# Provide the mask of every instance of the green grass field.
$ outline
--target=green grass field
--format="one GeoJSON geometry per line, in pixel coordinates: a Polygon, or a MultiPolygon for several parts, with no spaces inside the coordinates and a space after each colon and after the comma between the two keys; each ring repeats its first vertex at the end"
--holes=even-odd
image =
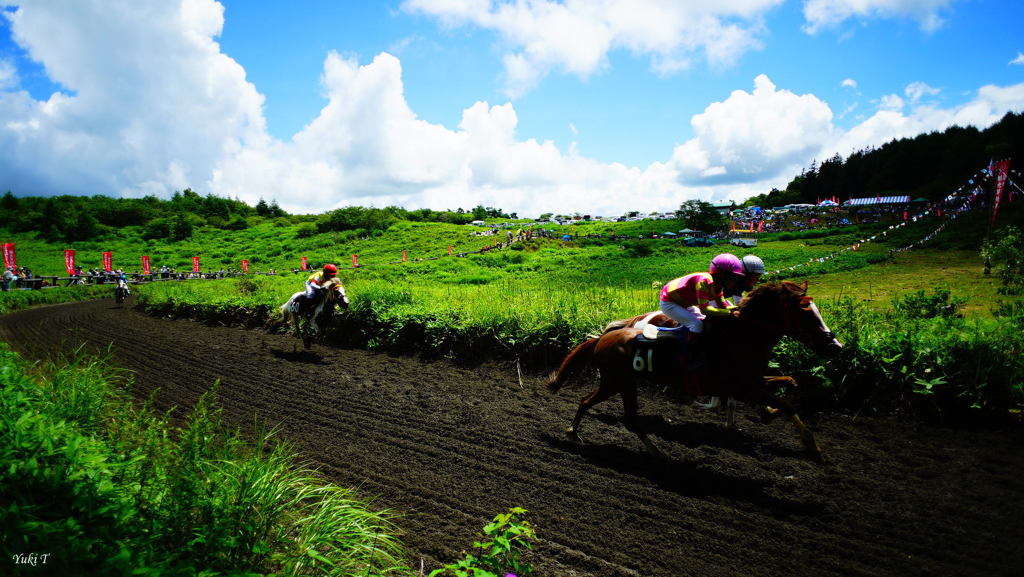
{"type": "MultiPolygon", "coordinates": [[[[260,220],[244,231],[202,228],[183,243],[142,243],[131,228],[118,237],[77,246],[83,267],[105,249],[115,253],[115,267],[149,253],[155,266],[163,264],[189,270],[193,254],[202,257],[203,269],[237,266],[246,257],[256,269],[291,270],[304,255],[314,262],[337,262],[353,305],[340,315],[331,338],[345,345],[470,358],[508,358],[544,367],[612,320],[657,309],[659,288],[674,277],[705,269],[718,251],[744,251],[728,245],[693,249],[670,239],[608,239],[612,224],[587,224],[555,231],[554,238],[536,238],[482,253],[448,256],[448,245],[457,253],[493,244],[494,237],[478,237],[479,226],[400,222],[381,234],[367,236],[349,233],[297,234],[301,224],[285,218],[260,220]],[[349,267],[352,253],[359,254],[360,268],[349,267]],[[581,235],[569,241],[560,240],[561,233],[581,235]],[[400,261],[404,249],[409,262],[400,261]]],[[[983,274],[979,247],[988,231],[988,215],[980,212],[955,219],[941,235],[917,249],[892,253],[931,234],[941,222],[930,218],[890,230],[889,224],[766,236],[755,251],[776,274],[764,280],[806,280],[831,327],[849,344],[846,361],[825,365],[790,346],[780,346],[779,367],[805,375],[840,402],[852,374],[875,388],[897,381],[898,399],[881,394],[880,411],[913,397],[921,383],[938,378],[952,391],[947,403],[971,408],[997,402],[1003,409],[1019,402],[1024,374],[1019,297],[1001,296],[999,279],[983,274]],[[981,375],[962,371],[964,360],[1005,368],[981,375]],[[1017,313],[1002,305],[1016,303],[1017,313]]],[[[250,274],[243,279],[171,281],[138,287],[138,305],[150,312],[259,326],[276,313],[273,309],[302,287],[303,276],[290,273],[272,276],[250,274]]],[[[62,246],[18,238],[19,261],[44,274],[63,274],[62,246]]],[[[627,223],[637,231],[616,230],[620,234],[672,228],[666,221],[627,223]]],[[[20,295],[0,296],[0,311],[34,303],[20,295]]],[[[1010,205],[1001,212],[1001,224],[1024,222],[1020,206],[1010,205]]],[[[81,297],[72,287],[46,290],[50,300],[81,297]]]]}

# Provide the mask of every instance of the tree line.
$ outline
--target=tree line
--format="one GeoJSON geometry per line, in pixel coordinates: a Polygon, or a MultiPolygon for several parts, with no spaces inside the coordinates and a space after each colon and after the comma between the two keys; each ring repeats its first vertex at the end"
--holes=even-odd
{"type": "Polygon", "coordinates": [[[202,195],[187,188],[173,194],[170,199],[164,200],[151,195],[140,198],[114,198],[102,195],[88,196],[18,197],[8,190],[0,199],[0,227],[15,233],[32,234],[49,242],[71,242],[93,240],[116,232],[124,227],[140,227],[142,238],[180,241],[191,237],[197,227],[211,227],[227,230],[243,230],[249,228],[255,219],[282,219],[291,224],[300,224],[299,236],[309,236],[321,232],[363,230],[370,234],[385,230],[399,220],[463,224],[491,218],[516,218],[515,213],[508,214],[499,208],[479,206],[469,210],[461,208],[443,211],[428,209],[409,210],[393,206],[383,208],[349,207],[334,210],[321,215],[290,215],[273,200],[269,203],[262,199],[253,207],[238,199],[223,198],[212,194],[202,195]]]}
{"type": "Polygon", "coordinates": [[[844,158],[838,154],[813,164],[790,181],[784,190],[773,189],[769,192],[749,199],[743,205],[772,207],[796,203],[814,203],[819,200],[836,196],[842,201],[848,198],[897,195],[909,195],[913,198],[940,200],[966,183],[966,179],[991,160],[1010,158],[1024,159],[1024,115],[1010,112],[998,122],[985,130],[968,127],[953,126],[945,130],[891,141],[879,147],[855,152],[844,158]]]}

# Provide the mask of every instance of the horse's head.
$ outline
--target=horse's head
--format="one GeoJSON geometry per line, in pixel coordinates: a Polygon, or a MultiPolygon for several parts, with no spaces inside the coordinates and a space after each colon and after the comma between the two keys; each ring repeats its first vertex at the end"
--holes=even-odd
{"type": "Polygon", "coordinates": [[[350,303],[345,290],[340,280],[336,277],[328,282],[327,286],[328,290],[327,293],[336,305],[346,308],[348,307],[350,303]]]}
{"type": "Polygon", "coordinates": [[[787,281],[762,285],[746,296],[741,304],[741,317],[753,321],[756,325],[763,326],[800,341],[819,354],[834,355],[841,351],[843,346],[826,324],[812,298],[807,295],[807,282],[802,285],[787,281]]]}

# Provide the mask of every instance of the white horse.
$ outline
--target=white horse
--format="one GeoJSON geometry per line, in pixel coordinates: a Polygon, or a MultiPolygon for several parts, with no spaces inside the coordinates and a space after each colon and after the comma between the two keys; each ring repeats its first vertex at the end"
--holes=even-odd
{"type": "Polygon", "coordinates": [[[312,308],[300,313],[299,309],[305,296],[305,291],[300,291],[293,294],[284,304],[279,307],[280,317],[271,323],[272,327],[287,323],[294,325],[296,335],[302,339],[305,347],[309,348],[312,340],[319,337],[324,323],[330,320],[336,306],[347,308],[350,303],[340,279],[336,277],[322,284],[322,296],[312,308]],[[305,319],[304,327],[299,323],[305,319]]]}

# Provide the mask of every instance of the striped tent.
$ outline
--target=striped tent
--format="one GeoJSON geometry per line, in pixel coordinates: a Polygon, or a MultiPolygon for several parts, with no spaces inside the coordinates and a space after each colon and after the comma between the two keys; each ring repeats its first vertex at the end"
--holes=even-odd
{"type": "Polygon", "coordinates": [[[910,202],[910,195],[901,195],[899,196],[882,196],[859,198],[852,198],[842,204],[846,206],[862,206],[888,204],[905,204],[910,202]]]}

